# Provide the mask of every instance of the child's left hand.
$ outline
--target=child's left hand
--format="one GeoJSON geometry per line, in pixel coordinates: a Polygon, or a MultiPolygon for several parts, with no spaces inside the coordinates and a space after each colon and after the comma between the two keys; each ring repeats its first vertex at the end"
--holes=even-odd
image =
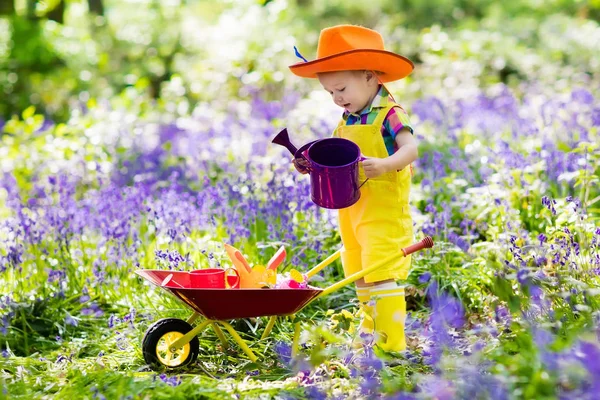
{"type": "Polygon", "coordinates": [[[383,158],[367,158],[362,161],[363,166],[365,174],[367,178],[375,178],[387,172],[386,164],[383,158]]]}

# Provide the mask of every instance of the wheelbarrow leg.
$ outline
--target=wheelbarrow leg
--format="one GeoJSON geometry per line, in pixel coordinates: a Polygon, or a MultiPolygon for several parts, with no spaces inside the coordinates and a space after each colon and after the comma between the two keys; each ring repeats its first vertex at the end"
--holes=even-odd
{"type": "Polygon", "coordinates": [[[187,323],[191,325],[200,317],[200,314],[198,313],[194,313],[188,318],[187,323]]]}
{"type": "Polygon", "coordinates": [[[189,342],[209,324],[214,321],[209,320],[205,320],[195,327],[190,331],[180,338],[171,344],[171,351],[175,352],[178,349],[182,347],[189,342]]]}
{"type": "Polygon", "coordinates": [[[228,332],[229,332],[236,342],[242,349],[252,362],[256,362],[258,358],[256,356],[248,346],[246,343],[229,323],[222,321],[217,321],[225,327],[228,332]]]}
{"type": "Polygon", "coordinates": [[[277,318],[277,316],[271,316],[267,325],[261,337],[261,340],[265,339],[270,333],[272,329],[273,328],[277,318]]]}
{"type": "MultiPolygon", "coordinates": [[[[228,347],[228,343],[221,329],[220,329],[216,323],[211,323],[211,325],[217,336],[221,342],[225,349],[228,347]]],[[[194,313],[188,318],[187,323],[191,325],[202,315],[198,313],[194,313]]]]}
{"type": "Polygon", "coordinates": [[[217,336],[221,342],[224,348],[228,348],[229,346],[225,336],[224,336],[223,332],[217,324],[218,323],[212,322],[211,325],[217,336]]]}
{"type": "Polygon", "coordinates": [[[298,353],[298,349],[299,341],[301,326],[301,322],[296,322],[294,326],[294,335],[292,345],[292,351],[291,355],[293,359],[298,353]]]}

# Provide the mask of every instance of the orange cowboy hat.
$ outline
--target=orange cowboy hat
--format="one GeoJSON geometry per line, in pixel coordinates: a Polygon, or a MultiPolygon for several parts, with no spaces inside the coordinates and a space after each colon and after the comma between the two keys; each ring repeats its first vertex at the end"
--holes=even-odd
{"type": "Polygon", "coordinates": [[[414,68],[413,62],[402,56],[384,49],[383,38],[378,32],[364,27],[353,25],[339,25],[323,29],[320,33],[317,52],[317,59],[309,62],[296,51],[297,55],[306,61],[289,66],[290,70],[297,76],[308,78],[316,78],[318,73],[348,70],[371,70],[377,72],[379,80],[383,83],[402,79],[411,73],[414,68]]]}

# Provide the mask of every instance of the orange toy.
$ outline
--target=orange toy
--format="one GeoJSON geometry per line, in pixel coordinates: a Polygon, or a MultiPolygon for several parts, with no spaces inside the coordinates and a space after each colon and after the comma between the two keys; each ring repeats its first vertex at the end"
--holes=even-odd
{"type": "Polygon", "coordinates": [[[240,288],[259,288],[273,286],[276,282],[276,268],[285,260],[286,254],[285,249],[283,245],[269,261],[266,267],[261,265],[256,265],[253,269],[249,264],[240,251],[231,245],[224,244],[226,251],[233,265],[238,272],[240,277],[240,288]]]}

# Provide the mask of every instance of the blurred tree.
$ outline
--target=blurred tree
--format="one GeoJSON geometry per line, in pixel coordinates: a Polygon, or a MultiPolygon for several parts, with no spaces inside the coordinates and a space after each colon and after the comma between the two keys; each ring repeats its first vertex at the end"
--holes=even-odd
{"type": "Polygon", "coordinates": [[[1,2],[0,3],[0,15],[11,15],[15,13],[15,5],[13,0],[5,0],[1,2]]]}
{"type": "Polygon", "coordinates": [[[27,0],[27,2],[26,15],[28,19],[32,20],[37,18],[36,13],[36,6],[38,1],[36,0],[27,0]]]}
{"type": "Polygon", "coordinates": [[[412,28],[424,28],[432,25],[449,26],[455,26],[465,20],[472,20],[479,21],[489,15],[491,9],[500,9],[501,18],[511,18],[523,15],[539,18],[558,13],[597,20],[600,16],[600,0],[548,0],[539,2],[531,0],[517,0],[502,2],[493,2],[486,0],[373,0],[367,2],[349,2],[345,0],[293,0],[300,17],[310,25],[318,29],[336,23],[351,23],[374,27],[384,14],[400,25],[412,28]]]}
{"type": "MultiPolygon", "coordinates": [[[[27,0],[26,5],[26,17],[31,20],[36,20],[46,18],[60,23],[64,23],[64,16],[66,4],[65,5],[65,0],[27,0]]],[[[13,3],[13,13],[14,11],[14,1],[7,0],[13,3]]]]}
{"type": "Polygon", "coordinates": [[[64,12],[64,0],[58,0],[48,1],[42,4],[40,0],[29,0],[24,4],[25,8],[21,10],[21,16],[17,11],[14,0],[1,0],[0,14],[9,15],[11,40],[7,41],[9,50],[7,53],[8,57],[0,62],[0,76],[8,77],[8,79],[0,79],[0,92],[5,95],[3,101],[0,105],[0,117],[9,118],[12,114],[19,113],[30,105],[36,105],[40,111],[44,112],[43,104],[40,104],[39,85],[46,75],[57,69],[65,67],[65,62],[57,53],[44,34],[43,21],[47,18],[62,23],[64,12]]]}
{"type": "Polygon", "coordinates": [[[49,20],[52,20],[61,24],[65,23],[64,22],[65,3],[64,0],[59,0],[58,2],[53,9],[49,10],[46,15],[49,20]]]}
{"type": "MultiPolygon", "coordinates": [[[[144,59],[140,60],[142,69],[150,81],[150,93],[153,98],[160,98],[161,92],[162,84],[170,80],[173,74],[173,64],[177,55],[183,50],[181,43],[181,28],[177,28],[174,38],[171,43],[170,49],[168,51],[169,46],[160,45],[161,41],[160,39],[161,33],[158,29],[153,32],[152,46],[157,48],[161,47],[166,50],[159,52],[159,58],[162,65],[162,73],[156,73],[151,71],[145,64],[144,59]]],[[[166,18],[166,13],[164,7],[159,0],[153,0],[151,8],[156,14],[161,22],[167,24],[170,18],[166,18]]],[[[174,20],[180,20],[179,9],[176,9],[174,20]]]]}
{"type": "Polygon", "coordinates": [[[102,0],[88,0],[88,8],[90,12],[100,16],[104,16],[104,5],[102,0]]]}

